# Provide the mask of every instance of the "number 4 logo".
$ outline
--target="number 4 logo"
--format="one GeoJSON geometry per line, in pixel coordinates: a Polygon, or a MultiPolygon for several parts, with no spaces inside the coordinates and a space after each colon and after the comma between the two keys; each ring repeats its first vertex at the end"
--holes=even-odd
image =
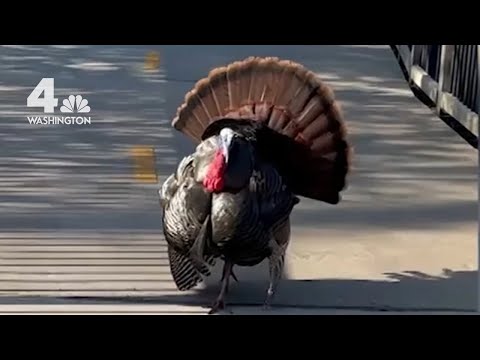
{"type": "Polygon", "coordinates": [[[58,106],[58,98],[54,98],[54,78],[43,78],[37,85],[28,97],[27,100],[27,107],[43,107],[45,113],[53,113],[56,106],[58,106]],[[39,97],[44,93],[43,98],[39,97]]]}

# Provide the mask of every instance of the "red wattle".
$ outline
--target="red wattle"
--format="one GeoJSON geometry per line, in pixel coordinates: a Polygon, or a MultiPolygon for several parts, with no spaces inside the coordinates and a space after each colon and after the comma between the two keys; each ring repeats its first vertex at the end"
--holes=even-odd
{"type": "Polygon", "coordinates": [[[218,192],[222,190],[224,186],[224,179],[223,177],[226,165],[225,162],[225,157],[221,151],[217,150],[215,154],[214,158],[208,169],[207,173],[204,179],[203,184],[206,189],[211,192],[218,192]]]}

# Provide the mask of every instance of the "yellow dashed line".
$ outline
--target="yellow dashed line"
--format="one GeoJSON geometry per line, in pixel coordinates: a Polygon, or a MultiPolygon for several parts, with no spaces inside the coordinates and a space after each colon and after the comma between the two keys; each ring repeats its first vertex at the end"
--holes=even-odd
{"type": "Polygon", "coordinates": [[[133,158],[134,164],[134,177],[137,181],[147,183],[157,183],[157,177],[155,159],[155,152],[153,147],[147,146],[135,146],[131,149],[130,153],[133,158]]]}
{"type": "Polygon", "coordinates": [[[157,70],[160,64],[160,55],[156,52],[152,51],[148,53],[147,54],[145,58],[144,65],[145,70],[157,70]]]}

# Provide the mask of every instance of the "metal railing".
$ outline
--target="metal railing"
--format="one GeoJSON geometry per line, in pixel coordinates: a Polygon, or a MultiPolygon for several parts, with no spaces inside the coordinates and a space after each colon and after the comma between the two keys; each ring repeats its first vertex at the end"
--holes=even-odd
{"type": "Polygon", "coordinates": [[[421,90],[435,105],[439,114],[447,114],[459,122],[472,134],[478,139],[479,131],[480,97],[480,45],[392,45],[396,50],[399,60],[406,70],[409,82],[421,90]]]}

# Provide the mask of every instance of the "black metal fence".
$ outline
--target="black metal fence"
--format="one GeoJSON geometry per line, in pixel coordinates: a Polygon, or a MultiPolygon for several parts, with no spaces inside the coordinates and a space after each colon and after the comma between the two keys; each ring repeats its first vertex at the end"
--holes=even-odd
{"type": "Polygon", "coordinates": [[[408,73],[409,81],[421,89],[436,105],[439,112],[447,113],[458,121],[469,131],[478,138],[478,129],[480,109],[480,79],[479,45],[393,45],[399,55],[399,59],[408,73]]]}
{"type": "Polygon", "coordinates": [[[478,56],[477,45],[453,45],[444,47],[445,54],[443,65],[441,57],[442,45],[409,45],[413,50],[413,65],[417,65],[428,73],[431,78],[438,82],[440,79],[440,71],[442,64],[444,69],[443,78],[442,91],[450,93],[458,99],[471,110],[478,113],[478,84],[479,80],[478,69],[478,56]]]}
{"type": "Polygon", "coordinates": [[[461,102],[474,111],[478,111],[479,107],[479,102],[478,89],[479,83],[478,54],[476,45],[455,45],[454,48],[451,68],[449,74],[444,79],[443,86],[443,90],[451,93],[461,101],[461,102]]]}
{"type": "Polygon", "coordinates": [[[428,73],[435,81],[439,80],[441,57],[441,45],[413,45],[413,65],[418,65],[428,73]]]}

